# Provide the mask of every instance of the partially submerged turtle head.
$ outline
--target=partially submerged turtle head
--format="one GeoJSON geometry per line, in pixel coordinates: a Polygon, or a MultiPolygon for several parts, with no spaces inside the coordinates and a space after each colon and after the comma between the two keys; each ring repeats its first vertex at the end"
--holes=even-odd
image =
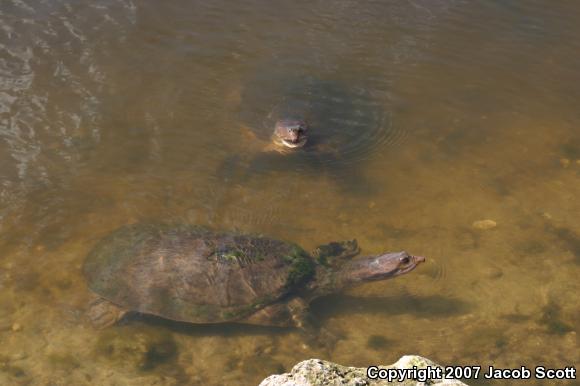
{"type": "Polygon", "coordinates": [[[299,119],[279,119],[276,123],[272,138],[274,143],[278,146],[291,149],[300,148],[306,144],[308,137],[307,135],[308,127],[307,123],[303,120],[299,119]]]}
{"type": "Polygon", "coordinates": [[[317,273],[317,279],[315,284],[312,289],[315,297],[339,291],[343,289],[361,284],[366,282],[390,279],[409,272],[425,261],[425,257],[412,255],[402,250],[401,252],[389,253],[355,259],[346,258],[337,260],[335,264],[329,265],[320,264],[317,273]]]}

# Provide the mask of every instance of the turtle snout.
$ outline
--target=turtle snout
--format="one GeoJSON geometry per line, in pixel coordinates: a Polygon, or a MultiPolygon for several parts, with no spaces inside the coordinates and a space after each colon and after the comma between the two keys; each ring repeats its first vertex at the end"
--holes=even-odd
{"type": "Polygon", "coordinates": [[[302,128],[291,128],[289,131],[289,139],[294,143],[298,142],[300,139],[303,133],[304,132],[302,128]]]}
{"type": "Polygon", "coordinates": [[[417,264],[420,263],[422,263],[426,261],[426,258],[422,256],[413,256],[414,259],[417,264]]]}
{"type": "Polygon", "coordinates": [[[306,132],[306,126],[303,121],[285,120],[281,120],[276,123],[275,135],[281,143],[283,145],[287,147],[294,148],[300,147],[304,145],[307,139],[306,132]]]}

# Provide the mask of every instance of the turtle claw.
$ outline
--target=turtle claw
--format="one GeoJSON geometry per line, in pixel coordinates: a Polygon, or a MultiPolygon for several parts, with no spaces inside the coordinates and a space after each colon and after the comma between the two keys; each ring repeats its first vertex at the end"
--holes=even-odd
{"type": "Polygon", "coordinates": [[[94,328],[103,329],[111,326],[115,324],[119,321],[126,315],[127,311],[117,306],[103,298],[97,298],[90,302],[88,311],[87,312],[87,316],[94,328]]]}
{"type": "Polygon", "coordinates": [[[321,326],[316,318],[305,309],[301,313],[295,314],[294,319],[296,325],[300,330],[302,336],[306,346],[312,349],[321,349],[328,353],[333,351],[337,341],[339,340],[339,337],[329,330],[321,326]]]}
{"type": "Polygon", "coordinates": [[[323,327],[314,327],[310,326],[305,328],[301,328],[301,334],[307,347],[313,350],[321,350],[328,354],[335,350],[336,343],[341,339],[338,335],[323,327]]]}
{"type": "Polygon", "coordinates": [[[324,265],[331,265],[335,262],[352,258],[361,252],[356,239],[350,240],[336,242],[332,242],[316,247],[311,253],[318,263],[324,265]]]}

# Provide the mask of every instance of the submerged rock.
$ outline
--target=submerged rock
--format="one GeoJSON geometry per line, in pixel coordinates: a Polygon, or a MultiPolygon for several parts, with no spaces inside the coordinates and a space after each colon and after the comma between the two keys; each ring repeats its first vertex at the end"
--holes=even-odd
{"type": "Polygon", "coordinates": [[[476,229],[482,230],[486,230],[496,228],[497,224],[494,220],[488,219],[483,219],[485,220],[481,220],[473,222],[472,226],[476,229]]]}
{"type": "MultiPolygon", "coordinates": [[[[440,379],[428,377],[426,380],[420,380],[409,378],[402,381],[389,381],[385,379],[370,379],[367,375],[367,368],[347,367],[330,362],[318,359],[309,359],[294,366],[290,373],[278,375],[272,375],[262,381],[259,386],[316,386],[320,385],[363,386],[393,386],[397,385],[404,386],[418,385],[451,386],[467,386],[463,382],[452,379],[440,379]]],[[[428,368],[435,369],[442,369],[442,367],[428,359],[414,355],[408,355],[400,358],[396,363],[386,366],[379,366],[379,369],[424,369],[428,368]]]]}

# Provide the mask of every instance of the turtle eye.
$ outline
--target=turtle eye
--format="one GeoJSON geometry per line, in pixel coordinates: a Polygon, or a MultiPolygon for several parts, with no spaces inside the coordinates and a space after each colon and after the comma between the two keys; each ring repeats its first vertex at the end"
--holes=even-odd
{"type": "Polygon", "coordinates": [[[410,263],[410,259],[409,256],[405,256],[400,258],[400,262],[405,265],[410,263]]]}

